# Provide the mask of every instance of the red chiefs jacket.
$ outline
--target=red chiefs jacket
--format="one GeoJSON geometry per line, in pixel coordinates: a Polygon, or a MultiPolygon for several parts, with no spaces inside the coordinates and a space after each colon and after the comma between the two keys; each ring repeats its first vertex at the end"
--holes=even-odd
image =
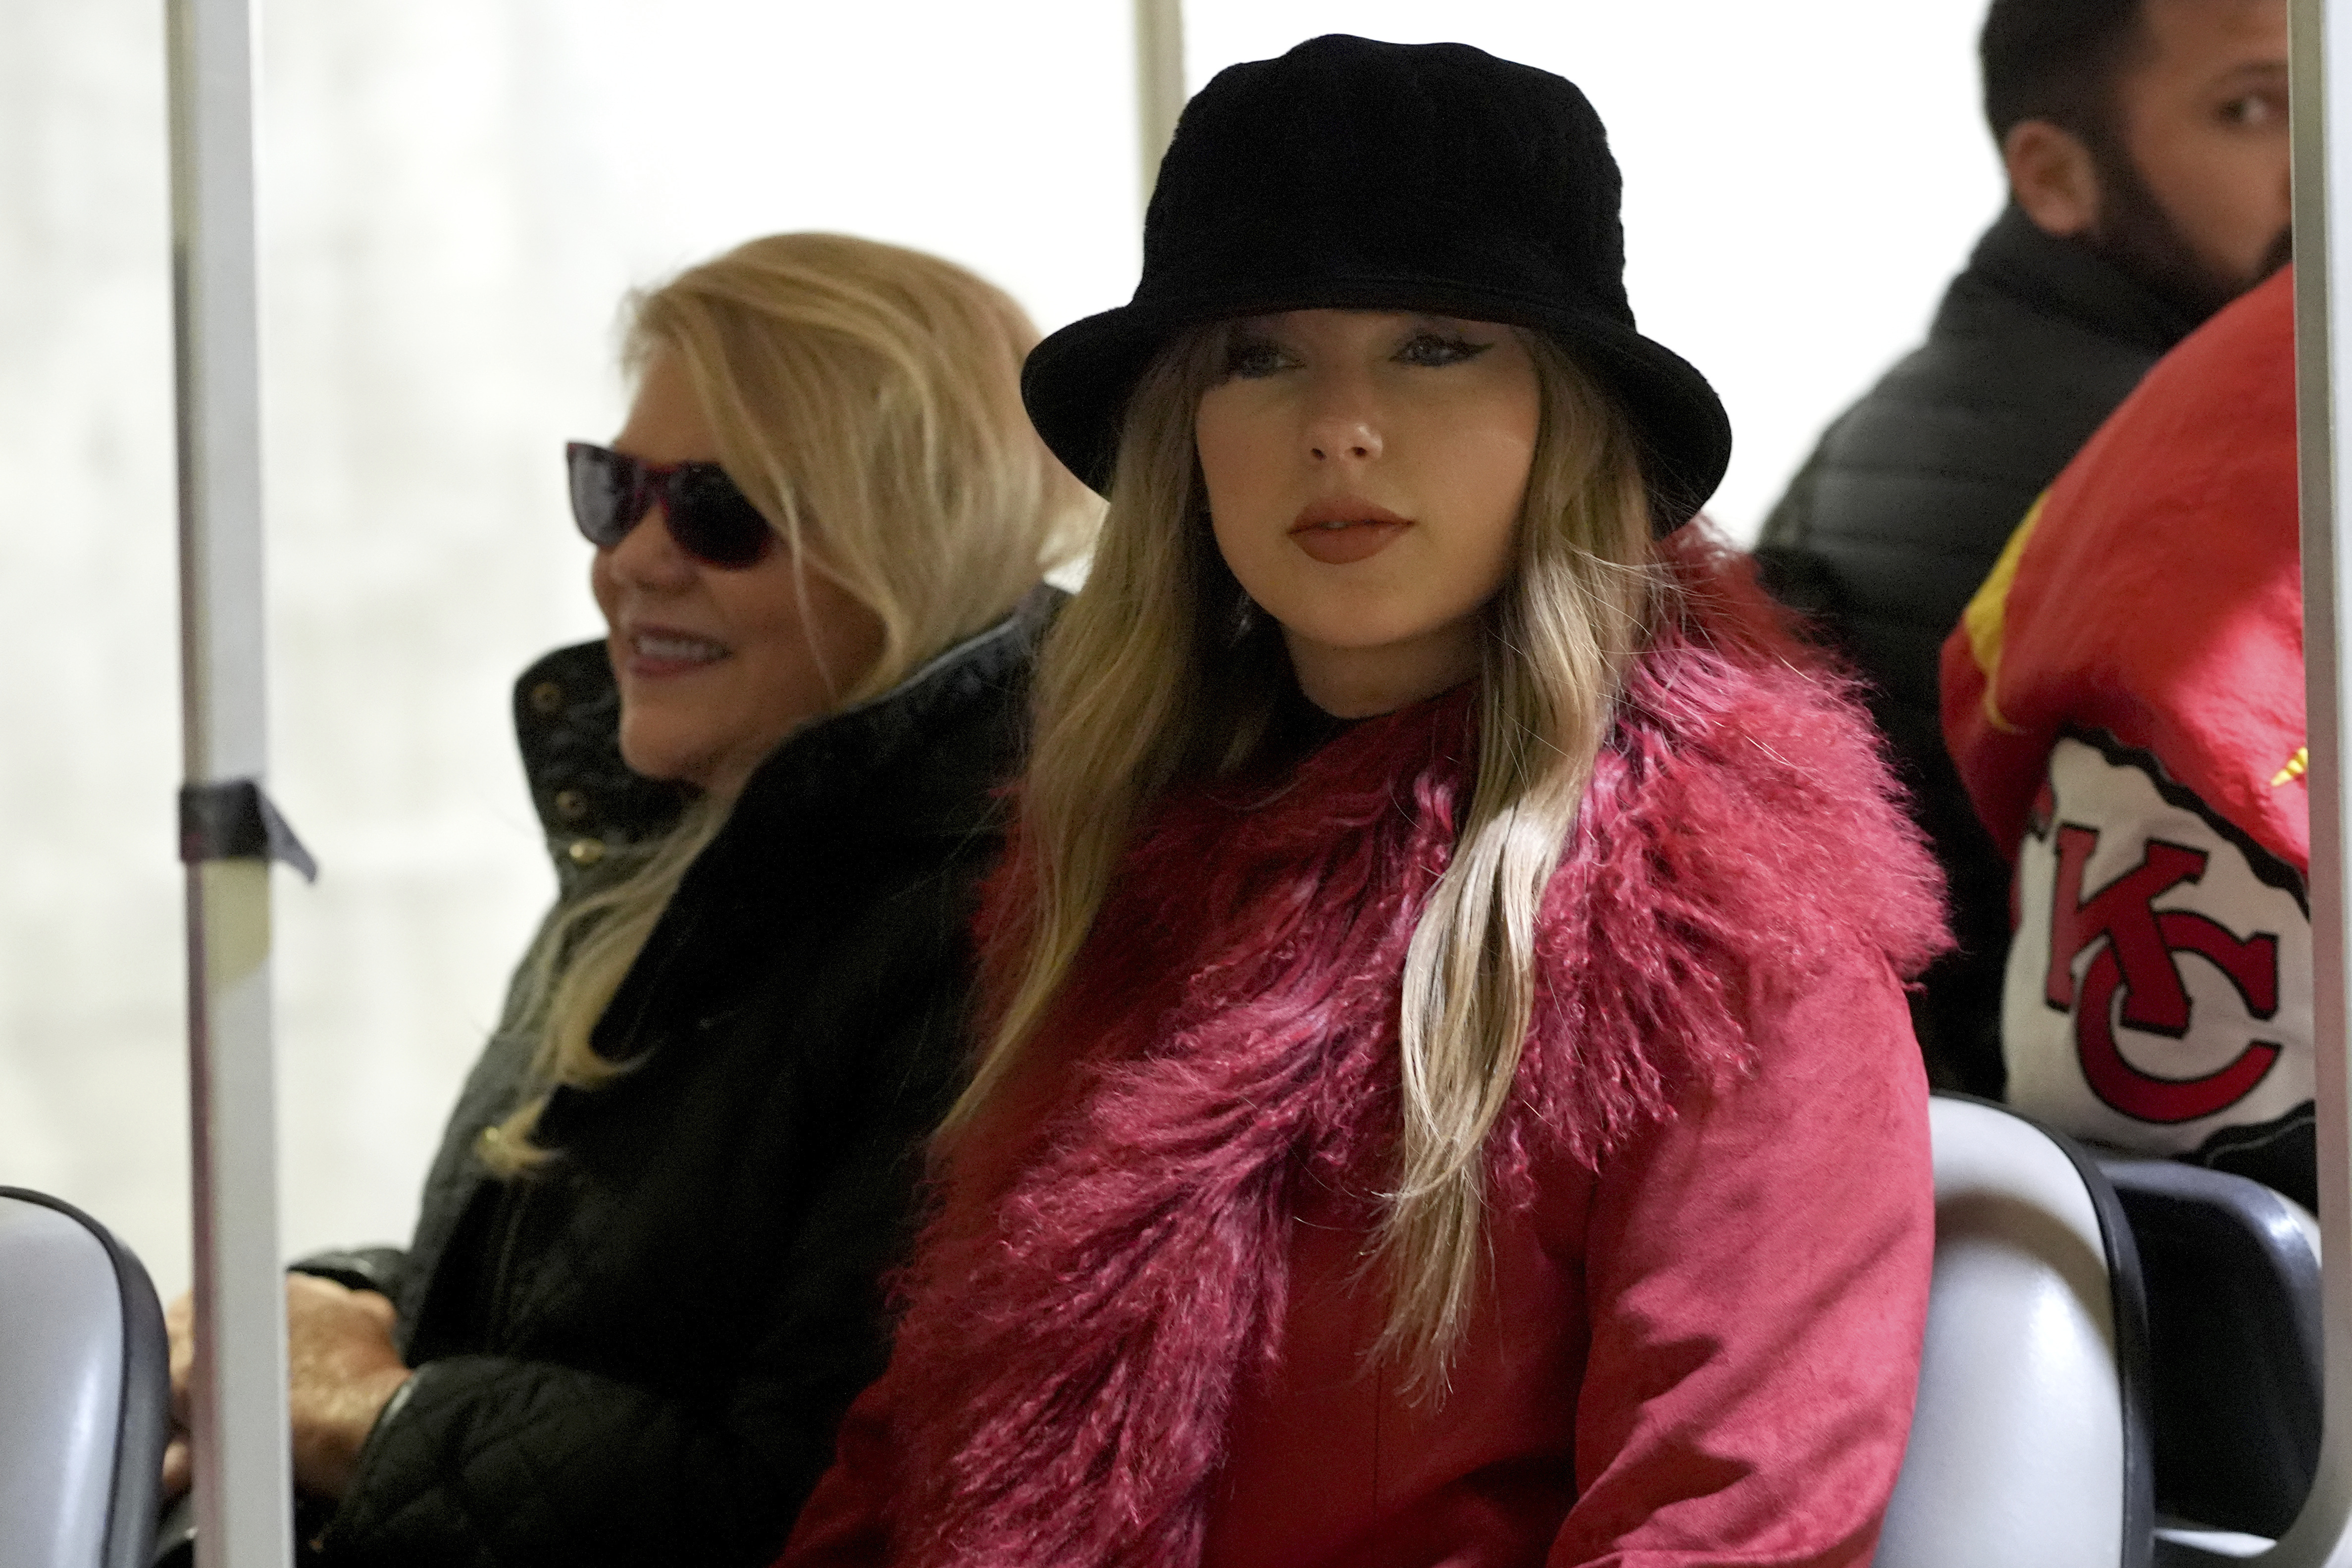
{"type": "Polygon", "coordinates": [[[1284,789],[1208,789],[1170,802],[1135,848],[1034,1055],[950,1150],[943,1211],[919,1250],[890,1370],[851,1412],[835,1468],[803,1514],[784,1563],[833,1568],[1375,1568],[1866,1564],[1907,1436],[1934,1235],[1923,1079],[1899,983],[1943,946],[1934,867],[1899,810],[1861,714],[1798,668],[1802,654],[1726,613],[1663,637],[1642,662],[1543,909],[1538,1003],[1508,1107],[1487,1142],[1487,1270],[1447,1398],[1416,1397],[1375,1351],[1386,1298],[1367,1261],[1396,1125],[1398,978],[1416,915],[1449,851],[1473,754],[1465,693],[1356,726],[1306,761],[1284,789]]]}
{"type": "Polygon", "coordinates": [[[2013,856],[2016,932],[2003,985],[2003,1035],[2011,1103],[2085,1137],[2246,1171],[2312,1201],[2311,950],[2305,888],[2309,848],[2294,404],[2292,277],[2284,272],[2214,319],[2157,367],[2030,513],[1943,651],[1944,720],[1953,758],[1995,840],[2013,856]]]}

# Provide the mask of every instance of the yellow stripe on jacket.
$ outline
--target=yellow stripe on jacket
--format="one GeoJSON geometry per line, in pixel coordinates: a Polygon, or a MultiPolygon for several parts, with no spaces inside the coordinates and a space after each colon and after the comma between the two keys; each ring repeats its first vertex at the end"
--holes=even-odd
{"type": "Polygon", "coordinates": [[[1988,721],[1998,730],[2014,735],[2021,731],[2000,714],[1996,698],[2008,601],[2023,553],[2040,519],[2049,495],[2046,490],[2032,506],[2005,545],[1990,572],[1965,609],[1961,621],[1974,661],[1985,678],[1982,706],[1988,721]]]}

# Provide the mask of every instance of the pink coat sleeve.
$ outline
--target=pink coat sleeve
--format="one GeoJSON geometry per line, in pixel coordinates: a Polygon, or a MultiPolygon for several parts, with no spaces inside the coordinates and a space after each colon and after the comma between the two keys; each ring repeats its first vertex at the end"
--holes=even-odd
{"type": "Polygon", "coordinates": [[[1867,1564],[1904,1451],[1913,1406],[1932,1260],[1933,1192],[1924,1078],[1900,986],[1874,956],[1760,1013],[1754,1025],[1761,1066],[1754,1077],[1681,1115],[1608,1162],[1595,1188],[1585,1244],[1591,1348],[1575,1420],[1579,1496],[1549,1557],[1553,1568],[1696,1568],[1701,1564],[1867,1564]]]}

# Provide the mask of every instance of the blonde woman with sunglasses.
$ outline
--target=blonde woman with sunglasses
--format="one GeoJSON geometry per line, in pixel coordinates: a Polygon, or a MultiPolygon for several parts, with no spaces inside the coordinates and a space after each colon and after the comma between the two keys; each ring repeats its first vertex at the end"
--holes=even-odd
{"type": "Polygon", "coordinates": [[[517,977],[504,1020],[467,1084],[429,1179],[412,1245],[310,1260],[289,1281],[296,1477],[317,1554],[327,1563],[752,1563],[774,1553],[830,1451],[839,1413],[884,1360],[880,1278],[906,1239],[921,1144],[961,1084],[975,883],[998,846],[997,786],[1015,769],[1033,640],[1050,606],[1041,576],[1085,548],[1095,508],[1027,424],[1015,380],[1034,329],[1003,293],[937,257],[845,236],[802,233],[751,241],[635,299],[626,349],[635,400],[609,448],[575,443],[566,454],[575,518],[595,549],[590,577],[609,635],[541,661],[517,685],[517,728],[562,891],[517,977]]]}

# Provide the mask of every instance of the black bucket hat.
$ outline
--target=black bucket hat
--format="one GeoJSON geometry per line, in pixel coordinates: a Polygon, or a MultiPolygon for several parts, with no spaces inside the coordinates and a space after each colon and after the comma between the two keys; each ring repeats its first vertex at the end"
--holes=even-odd
{"type": "Polygon", "coordinates": [[[1639,430],[1660,533],[1680,526],[1715,492],[1729,460],[1730,429],[1719,399],[1696,368],[1637,331],[1624,289],[1620,175],[1597,113],[1566,78],[1460,44],[1403,46],[1333,34],[1301,44],[1278,58],[1235,65],[1219,73],[1184,109],[1145,217],[1143,275],[1130,304],[1068,325],[1039,343],[1024,367],[1023,395],[1035,426],[1058,458],[1097,490],[1108,489],[1124,406],[1145,369],[1175,331],[1207,320],[1312,308],[1418,310],[1536,329],[1552,337],[1612,392],[1639,430]]]}

